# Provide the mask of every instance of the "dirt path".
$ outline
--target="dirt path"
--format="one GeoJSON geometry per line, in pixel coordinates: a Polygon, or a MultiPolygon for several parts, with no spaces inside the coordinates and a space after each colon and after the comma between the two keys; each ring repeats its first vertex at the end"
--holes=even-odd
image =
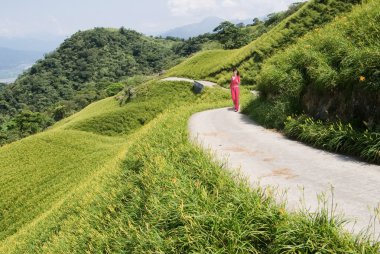
{"type": "MultiPolygon", "coordinates": [[[[280,134],[257,125],[246,116],[235,112],[230,108],[224,108],[197,113],[190,119],[189,126],[191,137],[196,140],[205,148],[210,148],[215,152],[218,159],[228,159],[228,166],[232,168],[240,168],[241,173],[247,177],[252,185],[257,185],[258,181],[263,186],[278,187],[279,191],[287,191],[288,208],[292,210],[302,207],[300,200],[304,200],[305,206],[314,210],[318,207],[317,194],[326,193],[331,204],[331,185],[334,193],[333,201],[337,204],[337,212],[344,212],[346,218],[358,221],[347,224],[347,229],[352,230],[356,233],[368,226],[370,221],[374,222],[374,208],[379,208],[380,198],[380,166],[363,163],[347,157],[330,153],[315,149],[295,141],[288,140],[280,134]]],[[[380,235],[380,224],[377,219],[376,226],[376,235],[380,235]]]]}

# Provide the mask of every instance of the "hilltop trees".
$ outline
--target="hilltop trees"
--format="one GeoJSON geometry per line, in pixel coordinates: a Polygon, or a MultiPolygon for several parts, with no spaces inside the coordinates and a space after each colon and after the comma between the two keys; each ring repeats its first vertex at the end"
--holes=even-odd
{"type": "Polygon", "coordinates": [[[220,24],[220,25],[216,27],[213,31],[216,32],[216,37],[218,41],[222,44],[225,49],[229,49],[238,48],[248,43],[248,37],[241,28],[243,27],[241,26],[235,25],[229,21],[225,21],[220,24]]]}

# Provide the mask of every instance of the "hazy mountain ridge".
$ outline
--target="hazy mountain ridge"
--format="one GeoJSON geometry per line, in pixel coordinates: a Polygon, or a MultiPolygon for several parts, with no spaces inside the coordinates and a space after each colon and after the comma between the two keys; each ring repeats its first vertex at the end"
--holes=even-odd
{"type": "Polygon", "coordinates": [[[7,83],[11,82],[16,79],[18,75],[28,68],[32,66],[37,60],[43,57],[43,52],[34,51],[26,50],[19,50],[1,47],[0,48],[0,82],[4,82],[7,83]]]}
{"type": "MultiPolygon", "coordinates": [[[[217,17],[208,17],[199,22],[177,27],[170,30],[162,33],[161,36],[164,37],[170,36],[171,37],[176,37],[186,39],[193,37],[198,36],[202,34],[209,33],[213,32],[214,28],[218,26],[221,22],[225,21],[227,20],[217,17]]],[[[252,23],[252,19],[240,20],[235,19],[230,21],[235,24],[242,23],[246,25],[247,24],[252,23]]]]}

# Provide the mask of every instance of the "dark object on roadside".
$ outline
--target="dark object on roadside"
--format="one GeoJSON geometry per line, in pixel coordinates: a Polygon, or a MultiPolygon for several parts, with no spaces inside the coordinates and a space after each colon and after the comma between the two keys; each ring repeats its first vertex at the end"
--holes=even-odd
{"type": "Polygon", "coordinates": [[[202,92],[204,88],[204,85],[199,82],[195,81],[194,82],[193,89],[194,93],[198,94],[202,92]]]}

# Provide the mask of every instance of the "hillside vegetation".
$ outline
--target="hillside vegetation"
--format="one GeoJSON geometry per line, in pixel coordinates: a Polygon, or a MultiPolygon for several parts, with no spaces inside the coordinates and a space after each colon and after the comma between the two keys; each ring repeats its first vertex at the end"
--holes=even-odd
{"type": "Polygon", "coordinates": [[[172,49],[175,42],[168,40],[150,38],[136,32],[122,28],[116,29],[96,28],[88,31],[78,32],[63,42],[57,50],[45,56],[45,58],[39,61],[17,79],[15,83],[0,89],[0,145],[40,131],[57,121],[83,108],[88,104],[119,92],[126,85],[134,85],[130,78],[137,75],[151,75],[174,65],[179,58],[172,49]]]}
{"type": "Polygon", "coordinates": [[[297,39],[313,29],[320,27],[334,19],[337,15],[348,12],[352,9],[352,6],[360,2],[360,0],[314,0],[308,2],[291,15],[283,20],[277,25],[249,44],[239,49],[231,50],[217,50],[201,52],[171,69],[166,76],[183,76],[196,79],[209,79],[216,82],[221,85],[227,84],[229,79],[229,73],[234,66],[240,69],[243,84],[247,84],[251,85],[256,83],[256,76],[260,69],[262,62],[276,52],[285,48],[293,43],[297,39]]]}
{"type": "Polygon", "coordinates": [[[372,162],[380,163],[380,71],[380,48],[378,26],[380,19],[380,3],[376,1],[371,1],[366,4],[358,7],[350,14],[338,18],[328,26],[315,30],[296,42],[293,46],[275,55],[263,64],[262,69],[257,78],[259,89],[262,95],[260,101],[254,102],[246,111],[268,127],[285,128],[286,133],[290,136],[329,150],[355,155],[372,162]]]}
{"type": "MultiPolygon", "coordinates": [[[[228,92],[219,88],[209,89],[199,95],[192,94],[190,82],[160,82],[154,81],[136,87],[136,97],[123,106],[113,97],[92,104],[80,112],[56,124],[51,130],[35,135],[0,148],[0,157],[9,159],[12,155],[19,159],[12,162],[1,160],[0,171],[6,177],[0,179],[2,186],[8,186],[1,189],[0,248],[0,253],[180,253],[310,253],[323,250],[327,253],[375,253],[380,250],[378,244],[372,244],[365,238],[354,238],[341,230],[341,221],[330,217],[327,209],[312,215],[287,213],[282,206],[276,205],[269,193],[259,188],[253,190],[242,180],[229,174],[220,164],[213,162],[212,158],[188,140],[187,119],[195,112],[230,104],[228,92]],[[153,117],[143,110],[132,115],[126,123],[124,115],[138,107],[150,102],[160,108],[153,117]],[[128,132],[118,130],[121,124],[132,122],[142,118],[150,120],[130,128],[128,132]],[[107,125],[107,115],[115,122],[113,126],[107,125]],[[98,122],[94,127],[86,122],[98,122]],[[170,98],[173,104],[166,104],[170,98]],[[107,128],[100,125],[103,121],[107,128]]],[[[250,92],[243,91],[243,103],[247,102],[250,92]]]]}

